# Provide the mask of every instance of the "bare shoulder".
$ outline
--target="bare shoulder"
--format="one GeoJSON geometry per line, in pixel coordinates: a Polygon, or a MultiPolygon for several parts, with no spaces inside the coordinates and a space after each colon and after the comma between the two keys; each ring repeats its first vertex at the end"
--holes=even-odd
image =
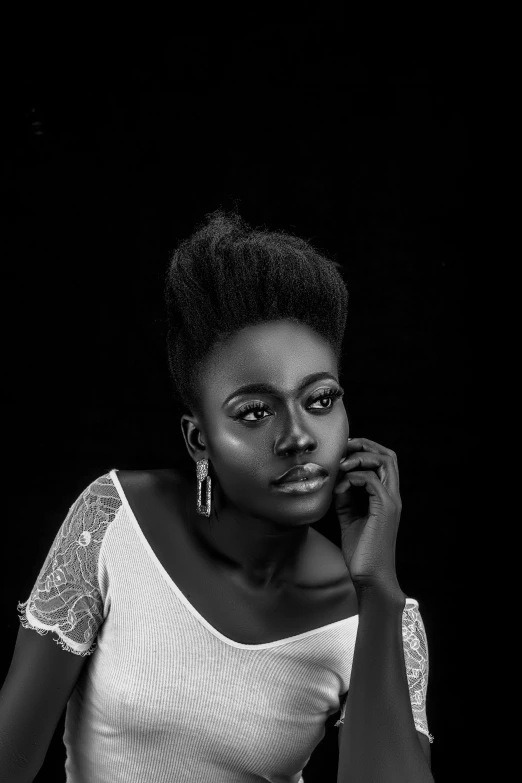
{"type": "Polygon", "coordinates": [[[133,485],[138,482],[143,480],[143,476],[148,473],[147,471],[139,470],[123,470],[119,469],[116,474],[116,475],[122,486],[125,489],[127,485],[133,485]]]}
{"type": "Polygon", "coordinates": [[[309,578],[318,585],[333,586],[338,585],[346,585],[351,582],[350,576],[340,548],[320,532],[311,527],[309,533],[310,545],[306,552],[303,565],[309,578]]]}
{"type": "Polygon", "coordinates": [[[177,469],[138,469],[132,470],[118,470],[117,475],[124,490],[128,487],[130,488],[147,487],[158,487],[169,482],[174,483],[178,483],[182,479],[182,475],[177,469]]]}
{"type": "Polygon", "coordinates": [[[119,470],[117,476],[123,490],[134,511],[145,515],[139,518],[147,521],[153,509],[157,509],[158,503],[163,506],[166,504],[170,506],[174,503],[175,508],[179,510],[183,501],[183,491],[187,481],[182,472],[176,469],[153,469],[119,470]]]}
{"type": "Polygon", "coordinates": [[[299,580],[301,586],[307,588],[316,588],[311,591],[307,589],[311,601],[322,608],[324,623],[333,622],[352,617],[358,614],[359,608],[357,596],[350,573],[343,556],[340,547],[312,527],[309,532],[310,545],[307,550],[299,580]]]}

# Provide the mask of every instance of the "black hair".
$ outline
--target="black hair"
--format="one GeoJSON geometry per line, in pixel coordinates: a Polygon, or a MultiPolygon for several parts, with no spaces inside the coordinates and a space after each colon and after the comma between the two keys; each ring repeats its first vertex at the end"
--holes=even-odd
{"type": "Polygon", "coordinates": [[[218,209],[207,214],[191,236],[182,241],[171,254],[164,280],[164,290],[167,312],[167,343],[168,361],[175,402],[179,411],[194,414],[201,413],[200,394],[200,372],[203,364],[213,350],[235,333],[246,326],[283,319],[307,325],[329,342],[336,354],[339,371],[342,367],[342,346],[348,311],[348,289],[340,271],[342,265],[318,252],[310,242],[289,232],[250,227],[238,213],[236,207],[232,210],[218,209]]]}

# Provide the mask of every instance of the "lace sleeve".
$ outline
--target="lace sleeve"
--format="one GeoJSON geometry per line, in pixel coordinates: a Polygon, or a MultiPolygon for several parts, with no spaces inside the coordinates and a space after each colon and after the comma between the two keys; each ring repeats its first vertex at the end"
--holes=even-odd
{"type": "MultiPolygon", "coordinates": [[[[426,711],[426,699],[428,683],[429,661],[427,637],[416,599],[407,598],[402,617],[402,632],[404,653],[411,705],[416,729],[429,737],[429,742],[433,744],[434,738],[428,730],[426,711]]],[[[340,719],[335,724],[336,728],[344,723],[347,694],[344,701],[340,719]]]]}
{"type": "Polygon", "coordinates": [[[95,637],[103,621],[103,601],[98,580],[98,568],[99,554],[106,530],[121,503],[117,490],[108,474],[98,478],[87,487],[70,508],[56,535],[28,600],[24,603],[18,603],[19,619],[22,625],[44,635],[52,630],[60,638],[55,640],[65,650],[83,656],[92,654],[97,646],[95,637]]]}
{"type": "Polygon", "coordinates": [[[418,603],[415,599],[408,598],[403,612],[402,629],[404,651],[406,668],[410,697],[415,725],[417,730],[428,736],[430,744],[434,739],[428,729],[426,710],[426,700],[428,683],[429,665],[428,642],[418,603]]]}

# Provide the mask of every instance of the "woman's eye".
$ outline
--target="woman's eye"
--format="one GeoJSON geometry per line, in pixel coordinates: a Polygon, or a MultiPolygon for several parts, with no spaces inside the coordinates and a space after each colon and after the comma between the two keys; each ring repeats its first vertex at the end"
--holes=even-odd
{"type": "MultiPolygon", "coordinates": [[[[344,390],[337,390],[331,389],[316,396],[313,400],[309,409],[314,410],[328,411],[332,410],[337,399],[344,395],[344,390]],[[325,399],[329,402],[327,405],[322,404],[325,399]],[[314,407],[316,403],[320,403],[318,407],[314,407]]],[[[268,416],[256,417],[257,412],[264,412],[269,409],[264,403],[258,402],[254,402],[242,408],[234,418],[248,422],[257,422],[268,418],[268,416]],[[247,415],[252,415],[254,418],[246,418],[247,415]]]]}
{"type": "Polygon", "coordinates": [[[243,415],[239,414],[238,418],[242,418],[243,421],[260,421],[267,416],[260,417],[256,417],[256,414],[259,413],[265,412],[265,407],[260,406],[256,406],[249,410],[243,415]],[[249,415],[253,416],[253,418],[248,419],[244,416],[249,415]]]}

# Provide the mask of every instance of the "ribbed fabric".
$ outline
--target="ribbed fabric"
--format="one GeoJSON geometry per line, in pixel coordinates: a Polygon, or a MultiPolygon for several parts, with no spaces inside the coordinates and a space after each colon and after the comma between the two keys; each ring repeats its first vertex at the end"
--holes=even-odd
{"type": "MultiPolygon", "coordinates": [[[[54,640],[70,653],[92,656],[83,670],[67,705],[64,736],[67,783],[282,783],[303,783],[302,771],[325,732],[325,721],[341,709],[341,701],[348,691],[358,623],[357,615],[306,633],[265,644],[249,645],[235,642],[217,631],[197,612],[165,571],[143,534],[125,496],[115,469],[93,481],[72,505],[55,538],[28,601],[18,604],[22,624],[43,634],[52,629],[60,638],[54,640]]],[[[425,710],[427,679],[427,648],[417,602],[409,598],[405,610],[417,610],[417,637],[413,637],[411,621],[406,633],[408,656],[414,648],[425,651],[422,672],[407,667],[413,713],[418,730],[428,734],[425,710]]]]}

